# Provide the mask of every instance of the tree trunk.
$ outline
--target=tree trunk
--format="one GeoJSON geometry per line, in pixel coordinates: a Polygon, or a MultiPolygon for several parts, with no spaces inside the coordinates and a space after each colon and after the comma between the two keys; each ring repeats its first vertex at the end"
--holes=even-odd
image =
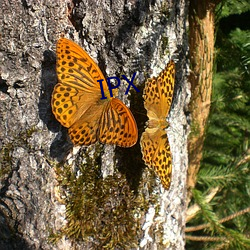
{"type": "MultiPolygon", "coordinates": [[[[189,80],[191,84],[191,90],[192,96],[189,107],[192,120],[192,125],[188,143],[189,161],[188,176],[187,183],[188,191],[195,187],[197,175],[202,157],[202,152],[205,135],[206,124],[210,110],[212,86],[214,51],[214,29],[215,9],[216,5],[219,1],[206,0],[198,3],[196,0],[191,0],[189,10],[189,20],[190,34],[189,38],[190,50],[190,55],[191,73],[189,77],[189,80]]],[[[188,193],[188,204],[191,197],[191,192],[188,193]]]]}
{"type": "Polygon", "coordinates": [[[184,110],[188,103],[190,90],[187,81],[187,32],[185,27],[187,12],[186,1],[140,1],[61,1],[1,0],[0,13],[0,56],[1,60],[0,71],[0,118],[0,145],[1,149],[0,162],[1,196],[0,249],[104,249],[184,249],[184,242],[187,155],[187,134],[188,128],[184,110]],[[173,157],[172,183],[169,192],[161,187],[158,177],[142,163],[139,143],[128,149],[98,144],[87,147],[73,147],[68,139],[67,130],[59,125],[51,111],[51,93],[57,81],[55,65],[55,44],[62,34],[81,45],[97,62],[106,77],[125,75],[130,79],[134,72],[138,72],[136,86],[140,89],[140,93],[131,90],[128,98],[124,93],[127,87],[124,81],[119,90],[119,96],[131,109],[136,119],[140,136],[144,129],[146,118],[146,112],[143,108],[142,92],[146,78],[159,73],[171,57],[176,63],[176,83],[173,103],[169,118],[170,128],[167,130],[173,157]]]}

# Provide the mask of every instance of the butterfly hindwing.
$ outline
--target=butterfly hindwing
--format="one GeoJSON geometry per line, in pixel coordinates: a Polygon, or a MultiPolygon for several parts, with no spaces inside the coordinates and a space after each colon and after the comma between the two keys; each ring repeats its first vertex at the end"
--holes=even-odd
{"type": "Polygon", "coordinates": [[[141,144],[143,159],[147,166],[153,168],[160,178],[163,186],[165,187],[163,188],[169,189],[170,185],[172,169],[172,164],[170,148],[167,135],[164,130],[160,129],[154,130],[156,129],[150,129],[148,127],[142,135],[141,144]]]}
{"type": "Polygon", "coordinates": [[[104,100],[96,103],[89,107],[86,111],[68,130],[71,141],[76,145],[83,145],[87,146],[92,144],[99,140],[98,133],[99,128],[100,124],[100,120],[103,113],[103,108],[109,105],[108,101],[104,100]]]}
{"type": "Polygon", "coordinates": [[[101,118],[99,134],[100,141],[107,144],[111,144],[115,143],[117,145],[123,147],[130,147],[136,143],[138,138],[137,132],[137,128],[136,123],[132,114],[128,108],[117,98],[113,98],[107,107],[101,118]]]}

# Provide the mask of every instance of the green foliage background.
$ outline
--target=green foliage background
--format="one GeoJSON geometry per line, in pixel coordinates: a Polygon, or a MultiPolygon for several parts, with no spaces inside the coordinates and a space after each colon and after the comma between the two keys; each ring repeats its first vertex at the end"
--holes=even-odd
{"type": "Polygon", "coordinates": [[[196,188],[193,192],[193,203],[197,203],[201,208],[201,212],[186,226],[196,226],[205,223],[210,223],[208,228],[188,234],[188,235],[208,237],[201,241],[187,241],[187,249],[250,249],[250,219],[249,212],[222,223],[219,220],[250,207],[250,178],[249,174],[250,150],[249,145],[250,123],[250,21],[246,29],[246,23],[241,24],[241,17],[250,15],[250,3],[248,0],[240,1],[232,0],[222,2],[217,9],[217,28],[215,49],[216,53],[215,58],[215,68],[213,84],[213,90],[211,110],[207,128],[207,132],[204,146],[203,159],[198,176],[198,182],[196,188]],[[219,191],[213,200],[209,204],[205,202],[205,198],[210,189],[219,187],[219,191]],[[222,27],[226,27],[225,31],[222,27]]]}

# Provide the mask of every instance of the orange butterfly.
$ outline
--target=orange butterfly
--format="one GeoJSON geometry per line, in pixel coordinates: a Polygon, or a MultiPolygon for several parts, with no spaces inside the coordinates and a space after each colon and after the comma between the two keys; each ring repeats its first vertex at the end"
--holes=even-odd
{"type": "Polygon", "coordinates": [[[144,90],[143,94],[144,102],[145,109],[147,110],[147,115],[149,119],[147,128],[143,133],[141,137],[140,144],[144,162],[149,167],[153,167],[156,172],[159,176],[162,184],[165,189],[169,189],[171,181],[172,165],[172,161],[169,142],[165,130],[168,126],[166,119],[170,109],[173,95],[175,74],[175,66],[173,61],[170,61],[167,65],[165,69],[160,73],[158,77],[154,77],[146,81],[144,90]]]}
{"type": "Polygon", "coordinates": [[[114,144],[123,147],[131,147],[137,142],[138,136],[137,126],[134,118],[130,110],[118,99],[110,96],[107,83],[101,71],[97,65],[83,49],[75,43],[65,38],[59,38],[56,51],[57,55],[57,73],[59,82],[55,87],[52,96],[52,110],[57,120],[65,127],[69,128],[68,131],[70,138],[75,145],[91,145],[97,141],[108,144],[114,144]],[[107,99],[101,100],[102,97],[99,83],[96,81],[104,78],[103,85],[103,89],[107,99]]]}

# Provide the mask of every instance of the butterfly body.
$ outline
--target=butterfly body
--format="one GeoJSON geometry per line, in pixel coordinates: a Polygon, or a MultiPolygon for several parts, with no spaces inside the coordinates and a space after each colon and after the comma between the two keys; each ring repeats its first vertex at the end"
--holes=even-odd
{"type": "MultiPolygon", "coordinates": [[[[70,138],[75,145],[90,145],[98,141],[108,144],[114,144],[123,147],[131,147],[136,143],[138,136],[137,128],[135,120],[130,110],[118,99],[110,96],[107,84],[101,71],[94,61],[90,57],[82,48],[73,42],[64,38],[60,38],[57,44],[57,73],[59,82],[55,87],[52,96],[52,110],[57,120],[64,126],[68,128],[70,138]],[[107,99],[101,99],[102,96],[99,83],[96,81],[104,78],[103,85],[103,89],[107,99]]],[[[114,96],[119,93],[116,89],[114,96]]]]}
{"type": "Polygon", "coordinates": [[[146,81],[144,90],[143,94],[144,102],[145,109],[147,110],[147,115],[149,119],[147,123],[147,127],[143,133],[140,142],[143,158],[144,161],[147,166],[153,168],[159,176],[162,184],[164,188],[169,189],[171,181],[172,165],[172,160],[171,156],[170,147],[167,135],[165,131],[169,124],[166,120],[167,115],[168,115],[172,100],[174,87],[174,79],[175,71],[174,62],[170,61],[164,70],[160,73],[158,77],[154,77],[146,81]]]}

